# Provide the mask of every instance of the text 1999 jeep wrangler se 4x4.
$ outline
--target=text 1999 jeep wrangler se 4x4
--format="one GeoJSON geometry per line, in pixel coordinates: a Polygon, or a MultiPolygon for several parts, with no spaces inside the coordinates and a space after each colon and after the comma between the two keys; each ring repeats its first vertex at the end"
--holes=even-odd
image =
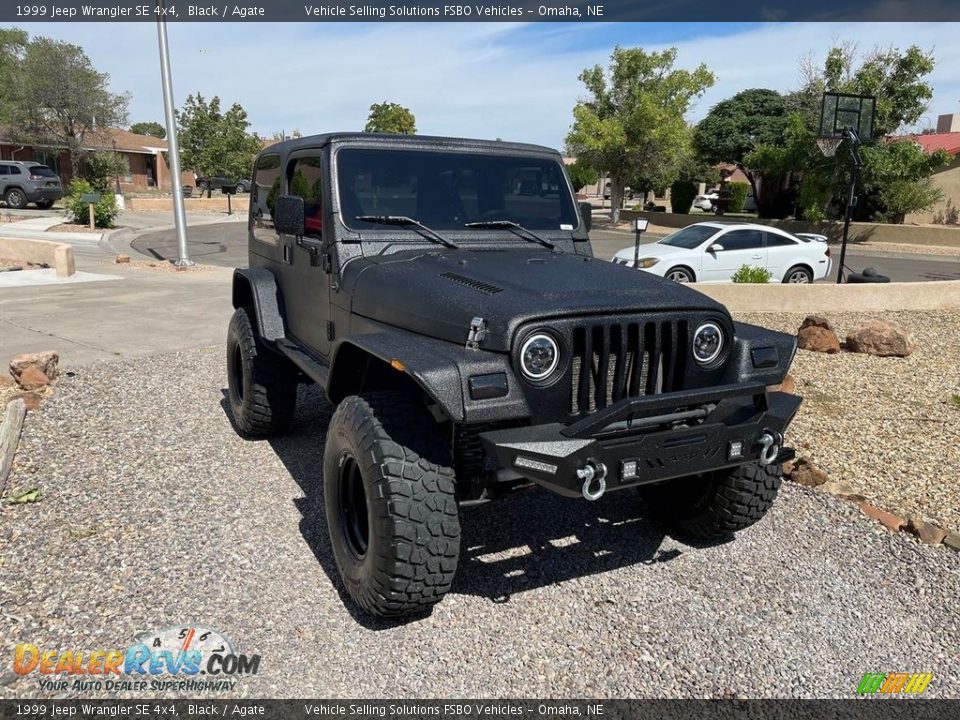
{"type": "Polygon", "coordinates": [[[235,271],[227,353],[230,404],[236,428],[247,437],[282,433],[292,419],[299,381],[320,383],[336,409],[327,433],[323,474],[324,503],[332,550],[346,589],[364,610],[382,616],[421,612],[439,601],[450,588],[459,558],[459,505],[485,500],[532,481],[566,497],[596,500],[608,492],[637,487],[655,512],[682,532],[699,537],[724,536],[753,524],[771,507],[781,482],[781,463],[794,456],[781,437],[801,400],[767,388],[783,380],[796,350],[794,337],[733,321],[723,306],[680,284],[592,257],[589,205],[578,207],[558,152],[526,144],[394,135],[329,134],[284,141],[264,150],[256,161],[250,196],[249,268],[235,271]]]}

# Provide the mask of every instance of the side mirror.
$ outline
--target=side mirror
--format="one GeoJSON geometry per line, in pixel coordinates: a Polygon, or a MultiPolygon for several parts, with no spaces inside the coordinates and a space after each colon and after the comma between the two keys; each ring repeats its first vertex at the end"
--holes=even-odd
{"type": "Polygon", "coordinates": [[[717,243],[712,243],[707,249],[708,252],[713,253],[719,252],[724,250],[724,248],[721,244],[717,243]]]}
{"type": "Polygon", "coordinates": [[[304,200],[300,197],[288,195],[282,195],[277,198],[275,211],[274,223],[277,234],[286,235],[302,236],[304,234],[305,216],[304,200]]]}
{"type": "Polygon", "coordinates": [[[582,217],[585,228],[588,233],[592,229],[592,205],[588,202],[584,202],[579,204],[580,213],[582,217]]]}

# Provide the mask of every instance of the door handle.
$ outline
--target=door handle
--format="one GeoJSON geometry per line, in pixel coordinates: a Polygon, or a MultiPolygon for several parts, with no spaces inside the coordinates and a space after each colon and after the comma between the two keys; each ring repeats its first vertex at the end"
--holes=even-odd
{"type": "Polygon", "coordinates": [[[755,255],[751,257],[753,258],[751,259],[762,259],[762,255],[755,255]]]}

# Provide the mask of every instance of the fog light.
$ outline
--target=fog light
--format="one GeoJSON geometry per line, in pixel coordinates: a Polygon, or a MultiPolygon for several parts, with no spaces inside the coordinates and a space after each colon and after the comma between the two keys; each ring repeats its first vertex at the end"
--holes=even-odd
{"type": "Polygon", "coordinates": [[[637,476],[637,460],[621,462],[620,474],[622,480],[626,480],[635,479],[637,476]]]}
{"type": "Polygon", "coordinates": [[[741,458],[743,453],[743,441],[733,441],[728,444],[728,459],[732,459],[730,460],[741,458]]]}

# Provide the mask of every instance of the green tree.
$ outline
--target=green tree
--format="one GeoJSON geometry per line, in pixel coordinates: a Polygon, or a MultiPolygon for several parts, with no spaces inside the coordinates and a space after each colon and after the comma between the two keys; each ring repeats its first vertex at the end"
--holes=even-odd
{"type": "Polygon", "coordinates": [[[232,179],[249,176],[254,158],[261,147],[261,141],[254,135],[248,134],[249,124],[246,111],[236,102],[226,112],[222,111],[220,98],[215,96],[208,102],[198,93],[187,98],[182,109],[177,112],[178,136],[180,143],[182,164],[198,175],[206,177],[222,175],[232,179]]]}
{"type": "Polygon", "coordinates": [[[613,51],[608,70],[598,65],[584,70],[579,77],[589,93],[588,99],[578,102],[573,110],[574,122],[566,140],[567,147],[581,162],[610,174],[612,219],[618,223],[624,188],[633,177],[651,175],[650,170],[655,168],[659,177],[667,177],[683,163],[690,150],[690,134],[684,116],[692,101],[715,83],[714,75],[702,64],[693,71],[673,69],[677,49],[649,53],[641,48],[617,48],[613,51]]]}
{"type": "Polygon", "coordinates": [[[129,127],[130,132],[137,134],[155,137],[161,139],[166,138],[166,128],[159,122],[141,122],[135,123],[129,127]]]}
{"type": "Polygon", "coordinates": [[[579,161],[566,166],[566,168],[575,192],[578,192],[588,185],[592,185],[598,181],[600,173],[595,169],[579,161]]]}
{"type": "Polygon", "coordinates": [[[368,118],[363,132],[381,133],[416,134],[415,116],[409,109],[393,102],[384,102],[371,105],[368,118]]]}
{"type": "Polygon", "coordinates": [[[760,217],[774,217],[783,203],[784,178],[793,168],[781,168],[772,173],[770,168],[751,167],[745,160],[759,147],[782,148],[788,126],[787,101],[777,91],[766,89],[748,89],[716,104],[695,127],[693,141],[697,156],[711,164],[730,163],[736,165],[748,179],[756,201],[760,217]],[[769,177],[761,178],[765,169],[769,177]]]}
{"type": "Polygon", "coordinates": [[[38,36],[28,42],[16,70],[17,77],[12,86],[8,86],[10,109],[9,124],[15,141],[32,144],[47,144],[66,148],[70,154],[73,176],[78,177],[80,164],[85,155],[86,137],[98,128],[126,125],[129,97],[124,94],[114,94],[109,89],[109,75],[96,70],[82,48],[68,43],[38,36]]]}
{"type": "Polygon", "coordinates": [[[0,28],[0,94],[0,122],[9,122],[12,106],[12,91],[15,86],[28,41],[28,34],[24,31],[17,28],[0,28]]]}

